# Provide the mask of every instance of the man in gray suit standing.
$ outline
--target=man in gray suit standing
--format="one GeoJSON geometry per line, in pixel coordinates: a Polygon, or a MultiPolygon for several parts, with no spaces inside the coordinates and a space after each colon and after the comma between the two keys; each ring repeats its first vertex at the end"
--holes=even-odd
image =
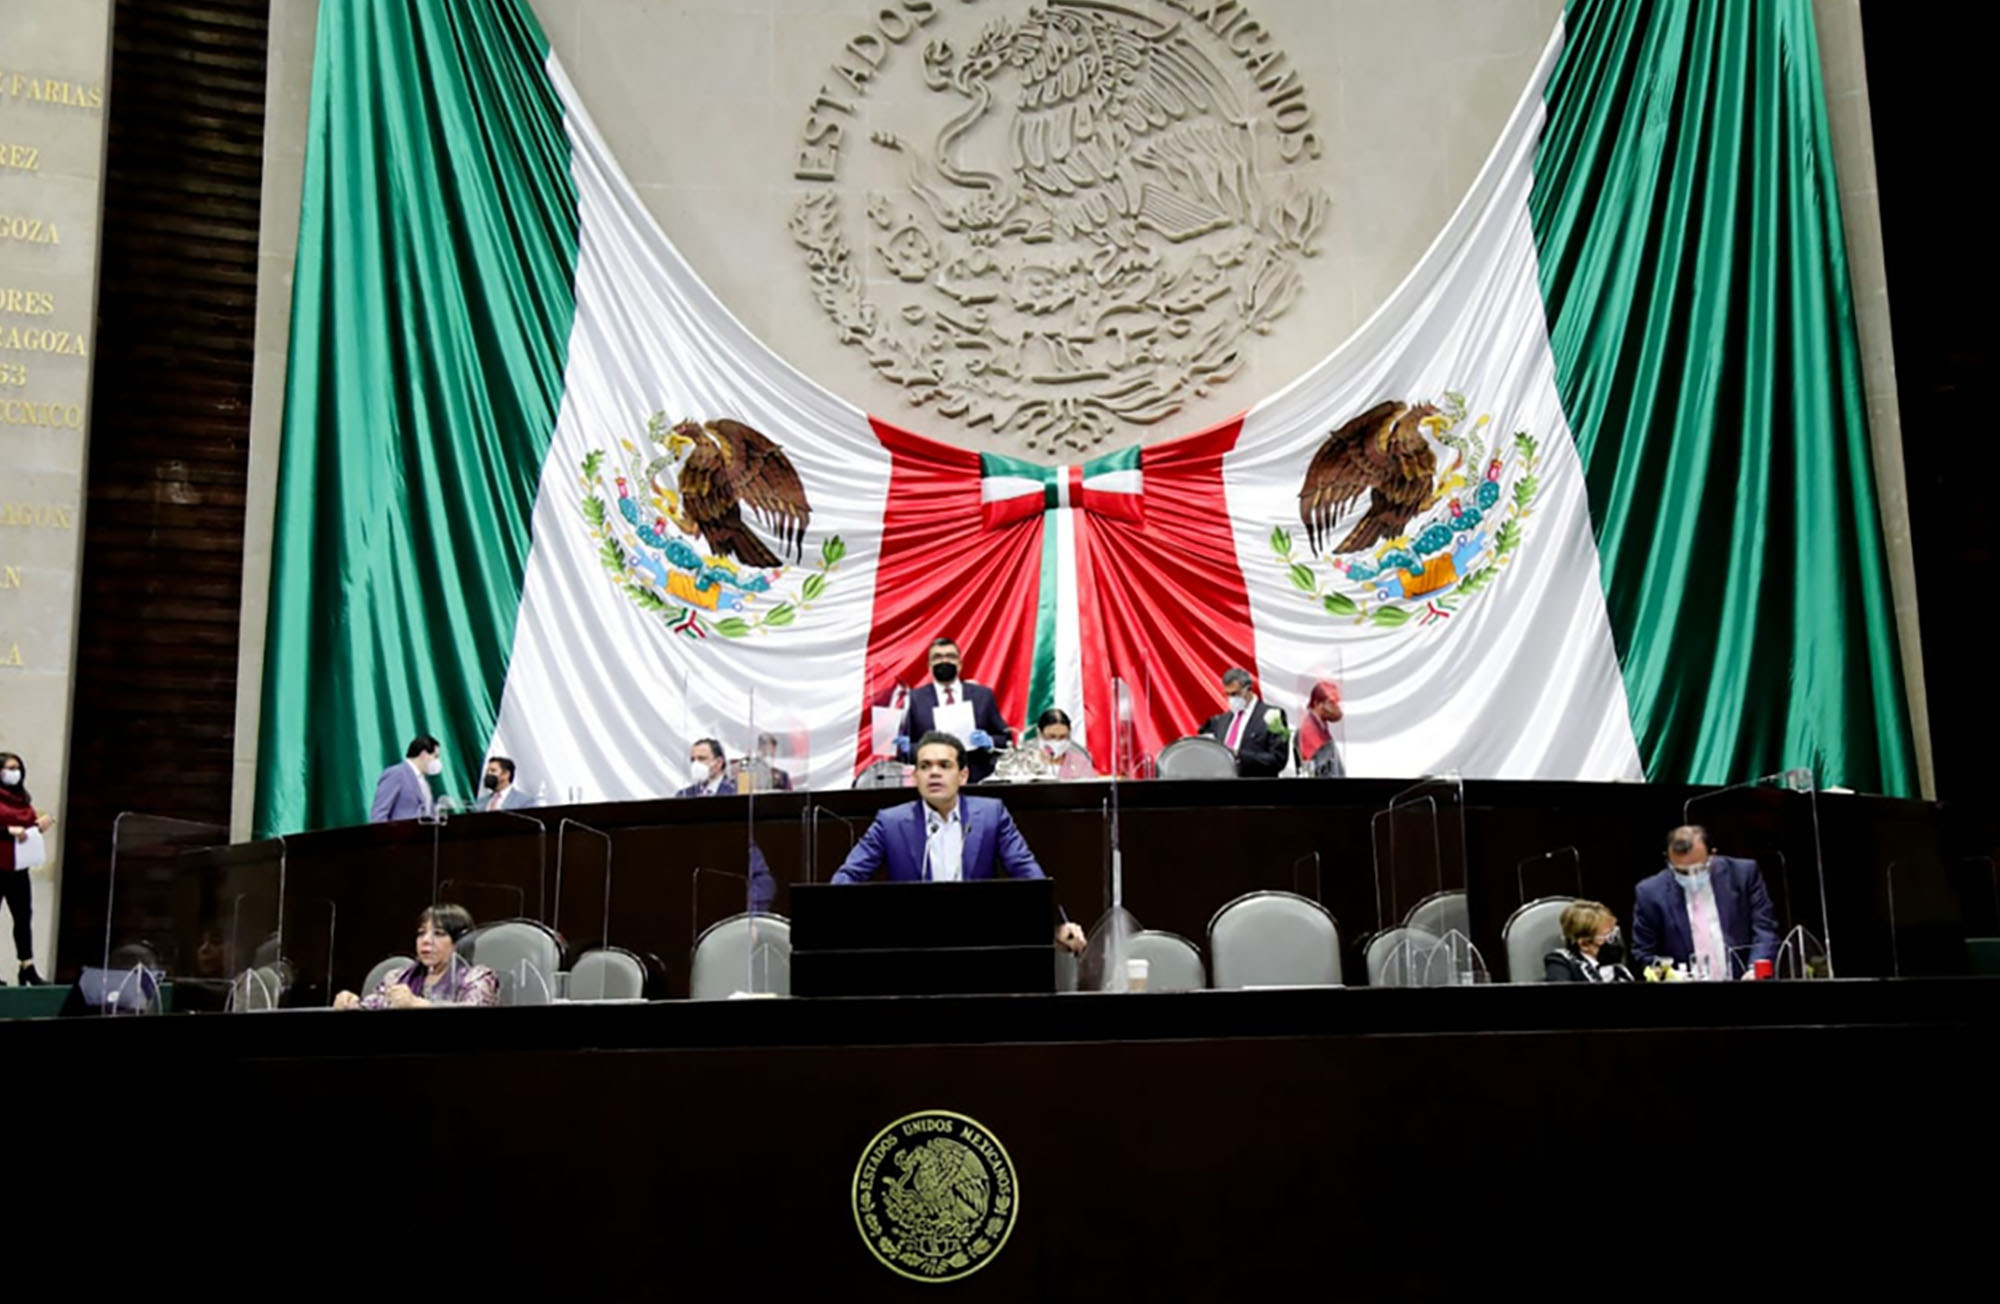
{"type": "Polygon", "coordinates": [[[429,780],[442,772],[439,741],[433,737],[423,734],[409,743],[404,760],[386,769],[379,778],[370,814],[370,823],[381,823],[422,817],[433,813],[436,805],[429,780]]]}

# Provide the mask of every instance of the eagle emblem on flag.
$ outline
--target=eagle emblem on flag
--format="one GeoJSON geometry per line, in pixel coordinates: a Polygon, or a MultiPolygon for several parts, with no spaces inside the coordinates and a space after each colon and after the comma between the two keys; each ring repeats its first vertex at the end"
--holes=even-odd
{"type": "Polygon", "coordinates": [[[647,421],[644,444],[622,439],[615,454],[595,448],[580,463],[581,513],[601,563],[613,584],[642,610],[660,616],[674,632],[698,641],[713,633],[731,639],[789,626],[826,591],[830,575],[846,552],[838,535],[822,540],[815,565],[795,585],[786,581],[803,564],[812,508],[797,469],[777,442],[735,418],[669,423],[662,412],[647,421]]]}
{"type": "Polygon", "coordinates": [[[1436,623],[1451,617],[1463,602],[1488,587],[1516,555],[1540,491],[1538,441],[1527,431],[1487,439],[1490,413],[1470,420],[1465,396],[1447,391],[1440,404],[1382,401],[1333,430],[1314,452],[1298,495],[1305,550],[1283,525],[1272,530],[1271,546],[1294,586],[1331,616],[1383,628],[1436,623]],[[1358,506],[1362,515],[1340,532],[1358,506]]]}

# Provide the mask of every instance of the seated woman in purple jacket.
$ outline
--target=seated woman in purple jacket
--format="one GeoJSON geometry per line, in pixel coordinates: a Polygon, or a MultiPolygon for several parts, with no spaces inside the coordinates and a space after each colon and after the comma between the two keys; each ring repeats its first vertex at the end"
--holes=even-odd
{"type": "Polygon", "coordinates": [[[361,998],[351,991],[341,991],[334,1000],[334,1009],[406,1009],[451,1006],[492,1006],[498,1003],[498,977],[491,969],[462,960],[456,955],[456,945],[474,926],[471,914],[461,905],[441,903],[425,910],[418,921],[416,962],[389,975],[375,992],[361,998]]]}

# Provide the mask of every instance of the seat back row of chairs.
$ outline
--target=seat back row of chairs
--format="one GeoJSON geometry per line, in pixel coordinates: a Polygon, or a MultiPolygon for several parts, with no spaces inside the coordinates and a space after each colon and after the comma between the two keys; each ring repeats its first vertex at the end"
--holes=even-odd
{"type": "MultiPolygon", "coordinates": [[[[1237,898],[1218,910],[1208,926],[1208,957],[1184,936],[1160,930],[1141,930],[1125,940],[1124,956],[1147,961],[1150,991],[1342,984],[1344,980],[1340,927],[1319,902],[1285,891],[1257,891],[1237,898]]],[[[647,969],[640,957],[617,947],[597,947],[583,953],[563,973],[561,940],[535,921],[509,920],[476,928],[458,946],[464,958],[492,969],[500,979],[502,1005],[642,999],[647,989],[647,969]]],[[[1416,904],[1400,923],[1363,940],[1364,980],[1371,986],[1443,986],[1465,981],[1469,919],[1464,892],[1440,892],[1416,904]]],[[[790,993],[790,922],[782,916],[741,914],[722,920],[701,933],[691,955],[690,996],[698,1000],[724,999],[745,991],[783,995],[790,993]]],[[[1561,945],[1560,915],[1574,897],[1546,897],[1515,910],[1501,930],[1508,974],[1514,982],[1540,981],[1546,953],[1561,945]]],[[[277,974],[254,969],[239,976],[233,1004],[238,1009],[276,1008],[281,990],[277,974]]],[[[408,956],[391,956],[374,967],[363,990],[375,991],[388,976],[413,962],[408,956]]]]}

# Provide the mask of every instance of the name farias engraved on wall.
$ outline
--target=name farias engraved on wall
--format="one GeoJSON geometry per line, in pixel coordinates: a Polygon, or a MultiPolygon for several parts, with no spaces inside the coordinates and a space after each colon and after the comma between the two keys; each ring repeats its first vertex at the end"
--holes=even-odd
{"type": "Polygon", "coordinates": [[[86,84],[55,76],[45,76],[23,71],[0,69],[0,99],[70,108],[85,111],[100,111],[103,104],[103,90],[100,84],[86,84]]]}
{"type": "Polygon", "coordinates": [[[805,254],[813,295],[846,344],[862,349],[877,373],[946,417],[1014,436],[1030,451],[1087,450],[1121,429],[1164,420],[1242,370],[1247,336],[1268,332],[1303,291],[1299,261],[1312,255],[1330,204],[1324,192],[1294,170],[1321,156],[1314,114],[1292,62],[1242,4],[1178,0],[1168,18],[1105,0],[972,0],[950,8],[904,0],[846,43],[807,110],[793,177],[814,187],[795,202],[789,230],[805,254]],[[870,110],[868,143],[891,159],[898,183],[868,193],[858,216],[839,187],[843,162],[857,141],[861,99],[878,85],[895,88],[870,110]]]}

